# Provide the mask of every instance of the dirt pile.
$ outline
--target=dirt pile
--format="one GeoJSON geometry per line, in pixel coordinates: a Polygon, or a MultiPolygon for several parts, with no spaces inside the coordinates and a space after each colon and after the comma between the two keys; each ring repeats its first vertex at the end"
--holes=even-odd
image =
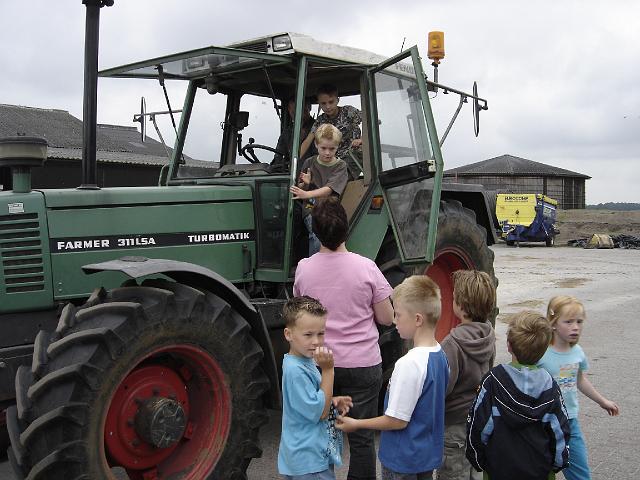
{"type": "Polygon", "coordinates": [[[636,236],[640,237],[640,210],[632,211],[590,210],[585,209],[583,210],[558,210],[557,223],[560,232],[555,241],[557,246],[566,245],[568,240],[589,237],[594,233],[611,235],[624,234],[636,236]]]}

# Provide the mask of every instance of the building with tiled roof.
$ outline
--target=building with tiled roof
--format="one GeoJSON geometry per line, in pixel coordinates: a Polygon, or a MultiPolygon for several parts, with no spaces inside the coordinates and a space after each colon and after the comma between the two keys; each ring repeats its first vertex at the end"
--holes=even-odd
{"type": "Polygon", "coordinates": [[[585,181],[591,178],[590,176],[523,158],[507,154],[444,171],[444,181],[461,183],[480,184],[489,190],[494,190],[498,193],[541,193],[558,200],[560,208],[566,209],[585,208],[585,181]]]}
{"type": "MultiPolygon", "coordinates": [[[[32,183],[34,188],[65,188],[78,186],[81,182],[82,141],[83,127],[82,121],[64,110],[39,108],[0,104],[0,138],[19,135],[43,137],[48,141],[47,160],[44,167],[36,168],[32,170],[32,183]]],[[[157,185],[161,167],[168,164],[168,154],[172,149],[148,136],[143,144],[137,127],[97,124],[97,162],[98,184],[103,187],[118,186],[136,186],[157,185]]],[[[187,167],[197,170],[215,166],[210,162],[203,162],[185,156],[187,167]]],[[[0,177],[0,184],[8,184],[9,172],[1,172],[0,177]]]]}

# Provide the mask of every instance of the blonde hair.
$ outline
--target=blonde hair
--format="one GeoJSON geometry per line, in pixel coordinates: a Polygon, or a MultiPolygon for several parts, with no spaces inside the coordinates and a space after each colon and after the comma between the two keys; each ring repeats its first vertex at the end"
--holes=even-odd
{"type": "Polygon", "coordinates": [[[321,125],[316,129],[315,134],[315,141],[320,143],[320,140],[324,139],[332,141],[337,145],[339,145],[342,139],[342,134],[338,128],[328,123],[326,123],[321,125]]]}
{"type": "Polygon", "coordinates": [[[453,299],[470,318],[475,322],[486,322],[494,310],[496,301],[496,290],[494,282],[487,273],[475,270],[458,270],[452,273],[453,285],[453,299]]]}
{"type": "MultiPolygon", "coordinates": [[[[583,304],[575,297],[567,295],[558,295],[560,296],[555,296],[550,299],[547,309],[547,320],[551,326],[555,328],[556,323],[561,316],[574,308],[578,307],[585,316],[586,312],[583,304]]],[[[570,346],[577,344],[577,340],[576,342],[570,342],[570,346]]]]}
{"type": "Polygon", "coordinates": [[[392,296],[394,302],[400,303],[412,313],[419,313],[425,318],[425,324],[432,328],[436,326],[441,314],[441,297],[440,290],[437,284],[427,276],[423,275],[414,275],[407,278],[394,289],[392,296]]]}
{"type": "Polygon", "coordinates": [[[511,351],[519,363],[526,365],[534,365],[540,360],[546,351],[553,337],[553,332],[551,326],[544,316],[537,312],[529,310],[525,310],[518,313],[510,318],[507,336],[511,351]]]}

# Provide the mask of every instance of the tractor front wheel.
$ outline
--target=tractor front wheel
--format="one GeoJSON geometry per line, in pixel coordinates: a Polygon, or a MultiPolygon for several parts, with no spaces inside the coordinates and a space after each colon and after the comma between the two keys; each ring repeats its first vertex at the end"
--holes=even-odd
{"type": "Polygon", "coordinates": [[[16,378],[17,405],[8,410],[7,420],[12,446],[9,450],[9,458],[18,478],[57,480],[122,478],[124,470],[131,480],[162,479],[202,480],[207,479],[246,479],[245,471],[251,458],[259,456],[258,429],[267,419],[262,400],[269,383],[261,368],[262,351],[252,337],[248,323],[217,295],[165,280],[149,280],[138,286],[127,286],[109,291],[97,290],[83,307],[66,306],[55,333],[40,332],[35,342],[32,368],[21,367],[16,378]]]}

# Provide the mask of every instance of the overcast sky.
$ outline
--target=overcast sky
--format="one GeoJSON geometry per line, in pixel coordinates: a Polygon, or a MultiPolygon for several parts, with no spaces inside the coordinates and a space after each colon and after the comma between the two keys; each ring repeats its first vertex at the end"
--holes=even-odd
{"type": "MultiPolygon", "coordinates": [[[[445,30],[446,57],[440,68],[440,82],[470,92],[474,79],[478,82],[480,95],[488,99],[489,111],[482,112],[480,137],[473,137],[471,107],[466,105],[442,148],[446,169],[508,153],[592,176],[586,183],[587,204],[611,201],[640,202],[640,2],[632,0],[593,1],[537,0],[454,1],[409,0],[352,2],[326,0],[319,2],[244,0],[218,2],[209,0],[115,0],[115,6],[101,9],[100,69],[209,45],[220,45],[282,31],[305,33],[321,40],[363,48],[388,56],[398,53],[404,40],[405,47],[417,44],[425,59],[423,63],[430,76],[432,71],[426,56],[427,33],[431,30],[445,30]]],[[[82,119],[83,53],[85,8],[79,0],[0,0],[0,103],[63,109],[82,119]]],[[[150,110],[164,110],[164,100],[157,84],[106,79],[99,83],[98,122],[129,125],[144,93],[150,110]]],[[[439,95],[432,102],[439,134],[443,133],[457,105],[456,97],[439,95]]],[[[174,108],[181,108],[182,90],[174,84],[168,86],[174,108]]],[[[165,124],[162,135],[172,143],[170,131],[165,124]]]]}

